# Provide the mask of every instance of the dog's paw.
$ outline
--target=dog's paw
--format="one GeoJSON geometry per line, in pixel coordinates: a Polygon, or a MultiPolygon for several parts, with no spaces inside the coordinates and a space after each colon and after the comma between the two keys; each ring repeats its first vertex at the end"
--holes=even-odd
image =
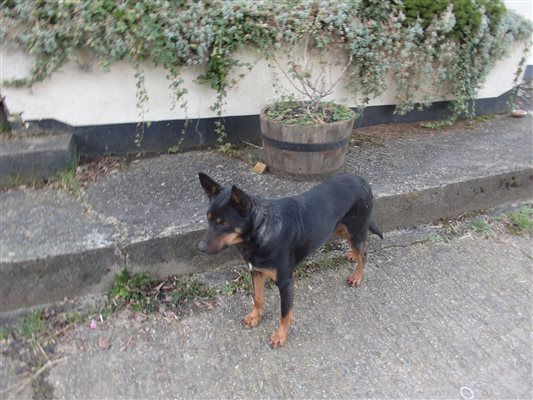
{"type": "Polygon", "coordinates": [[[243,326],[248,329],[251,328],[257,327],[260,321],[260,317],[257,313],[252,312],[250,313],[244,317],[243,322],[243,326]]]}
{"type": "Polygon", "coordinates": [[[358,274],[356,274],[349,276],[347,279],[348,284],[354,287],[356,287],[360,285],[362,281],[363,276],[358,274]]]}
{"type": "Polygon", "coordinates": [[[288,334],[285,330],[279,329],[272,334],[270,341],[270,346],[273,348],[277,348],[282,346],[286,344],[288,340],[288,334]]]}
{"type": "Polygon", "coordinates": [[[357,261],[356,260],[356,255],[354,251],[353,250],[348,252],[347,252],[345,256],[346,257],[348,261],[353,262],[357,261]]]}

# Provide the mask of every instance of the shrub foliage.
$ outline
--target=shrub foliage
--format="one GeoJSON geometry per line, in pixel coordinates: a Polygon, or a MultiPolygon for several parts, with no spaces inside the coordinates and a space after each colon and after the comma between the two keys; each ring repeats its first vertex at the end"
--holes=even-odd
{"type": "Polygon", "coordinates": [[[205,69],[197,79],[217,91],[218,97],[213,107],[221,116],[228,88],[231,84],[230,71],[241,64],[235,53],[244,46],[255,48],[262,57],[275,57],[276,49],[305,40],[316,50],[338,45],[352,60],[345,80],[359,105],[363,106],[386,89],[386,77],[392,75],[397,86],[397,113],[409,112],[417,102],[423,106],[436,98],[453,97],[451,118],[472,115],[472,101],[489,70],[515,41],[526,41],[528,49],[532,30],[531,23],[505,8],[500,0],[265,0],[259,1],[231,0],[3,0],[0,6],[0,40],[32,55],[35,61],[30,74],[24,79],[4,83],[29,86],[47,78],[67,62],[75,60],[82,65],[91,53],[103,67],[119,60],[128,60],[135,65],[138,82],[138,96],[141,103],[147,98],[140,63],[146,59],[168,70],[169,85],[175,96],[175,103],[183,106],[186,95],[179,71],[183,66],[204,65],[205,69]]]}

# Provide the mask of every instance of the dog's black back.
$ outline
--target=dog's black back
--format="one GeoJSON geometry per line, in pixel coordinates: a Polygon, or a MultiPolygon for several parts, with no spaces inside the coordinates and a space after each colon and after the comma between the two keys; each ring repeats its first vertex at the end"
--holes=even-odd
{"type": "Polygon", "coordinates": [[[341,223],[348,226],[355,244],[366,239],[372,211],[373,199],[371,188],[363,178],[353,175],[336,175],[308,191],[296,196],[273,200],[265,199],[249,195],[235,188],[229,189],[220,187],[216,195],[211,197],[209,212],[214,213],[232,228],[238,227],[243,241],[236,245],[245,260],[260,268],[283,269],[290,275],[294,267],[327,241],[341,223]],[[241,208],[241,212],[235,212],[236,198],[247,204],[248,210],[241,208]]]}

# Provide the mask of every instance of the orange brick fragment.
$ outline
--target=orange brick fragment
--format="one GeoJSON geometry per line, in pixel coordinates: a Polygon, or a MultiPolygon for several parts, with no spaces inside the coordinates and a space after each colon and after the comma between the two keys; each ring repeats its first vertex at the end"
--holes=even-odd
{"type": "Polygon", "coordinates": [[[263,174],[267,172],[268,168],[269,167],[265,164],[261,162],[257,162],[255,166],[253,167],[252,172],[259,174],[263,174]]]}

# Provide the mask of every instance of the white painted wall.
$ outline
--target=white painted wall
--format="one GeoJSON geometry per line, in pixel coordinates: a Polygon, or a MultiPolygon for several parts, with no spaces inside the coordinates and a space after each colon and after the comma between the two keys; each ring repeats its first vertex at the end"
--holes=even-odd
{"type": "MultiPolygon", "coordinates": [[[[533,21],[533,0],[504,0],[504,3],[507,8],[513,10],[519,14],[533,21]]],[[[528,59],[526,63],[528,65],[533,65],[533,51],[531,51],[529,55],[528,59]]]]}
{"type": "MultiPolygon", "coordinates": [[[[75,126],[136,122],[140,120],[139,111],[136,106],[136,90],[133,67],[125,62],[120,62],[111,66],[109,70],[104,70],[96,66],[90,71],[81,70],[75,63],[68,64],[46,81],[34,85],[31,89],[21,88],[1,87],[1,95],[6,97],[5,103],[10,113],[21,113],[22,120],[54,119],[75,126]]],[[[165,69],[146,63],[143,67],[146,77],[146,86],[149,98],[146,108],[145,121],[154,121],[193,118],[215,117],[215,113],[209,108],[215,101],[215,92],[204,85],[197,84],[193,81],[202,71],[201,67],[184,69],[183,73],[188,91],[188,116],[179,108],[170,110],[170,94],[165,69]]],[[[234,78],[238,83],[229,93],[225,110],[226,116],[258,114],[261,108],[275,100],[277,95],[272,84],[274,73],[283,83],[283,75],[268,67],[266,60],[257,60],[253,51],[243,51],[240,56],[241,60],[256,63],[251,71],[235,71],[234,78]],[[244,77],[240,77],[240,73],[246,73],[244,77]]],[[[523,48],[517,45],[510,49],[509,56],[498,62],[479,93],[479,98],[487,98],[496,97],[511,89],[515,71],[523,52],[523,48]]],[[[4,47],[0,51],[0,80],[24,77],[31,68],[32,59],[4,47]]],[[[344,84],[340,82],[334,94],[327,100],[335,100],[350,106],[356,106],[356,99],[344,89],[344,84]]],[[[370,101],[370,105],[394,104],[394,82],[389,82],[389,89],[380,96],[370,101]]],[[[283,87],[291,88],[286,82],[283,87]]]]}

